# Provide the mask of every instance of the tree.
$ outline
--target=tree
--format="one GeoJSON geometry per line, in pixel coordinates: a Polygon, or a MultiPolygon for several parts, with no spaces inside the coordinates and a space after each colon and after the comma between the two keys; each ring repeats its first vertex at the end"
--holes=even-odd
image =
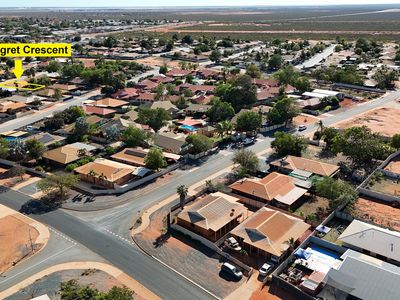
{"type": "Polygon", "coordinates": [[[0,158],[5,159],[8,157],[9,151],[9,142],[5,139],[1,137],[0,138],[0,158]]]}
{"type": "Polygon", "coordinates": [[[103,45],[106,47],[111,48],[113,48],[117,46],[118,42],[116,38],[112,36],[108,36],[104,41],[103,45]]]}
{"type": "Polygon", "coordinates": [[[319,196],[327,198],[330,202],[329,205],[331,210],[335,209],[339,206],[348,203],[351,205],[358,198],[358,194],[354,187],[344,181],[340,180],[336,180],[330,177],[325,177],[315,181],[314,186],[315,184],[316,194],[319,196]]]}
{"type": "Polygon", "coordinates": [[[328,150],[332,151],[332,148],[335,137],[339,134],[340,134],[338,130],[334,128],[330,127],[325,127],[322,131],[322,138],[324,141],[326,145],[325,144],[325,149],[328,150]]]}
{"type": "Polygon", "coordinates": [[[254,64],[251,64],[247,66],[246,70],[246,74],[253,78],[261,78],[261,72],[258,66],[254,64]]]}
{"type": "Polygon", "coordinates": [[[182,43],[184,43],[189,44],[189,45],[193,43],[193,41],[194,41],[192,36],[188,35],[185,35],[182,39],[182,43]]]}
{"type": "Polygon", "coordinates": [[[391,146],[396,149],[400,149],[400,134],[396,134],[392,136],[391,141],[391,146]]]}
{"type": "Polygon", "coordinates": [[[110,141],[115,141],[119,139],[121,135],[121,131],[118,127],[117,125],[113,125],[106,128],[104,133],[106,138],[110,141]]]}
{"type": "Polygon", "coordinates": [[[287,85],[292,84],[293,86],[298,79],[299,77],[299,72],[291,65],[284,65],[279,71],[274,74],[274,78],[278,81],[280,85],[287,85]]]}
{"type": "Polygon", "coordinates": [[[399,78],[398,74],[399,73],[394,70],[389,69],[387,66],[384,66],[379,69],[376,72],[373,76],[373,78],[377,83],[377,87],[381,89],[386,89],[395,87],[394,86],[394,82],[399,78]]]}
{"type": "Polygon", "coordinates": [[[85,117],[78,117],[75,122],[74,133],[76,140],[80,140],[81,137],[89,133],[90,128],[90,124],[87,121],[85,117]]]}
{"type": "Polygon", "coordinates": [[[276,70],[280,68],[282,64],[282,60],[281,55],[277,54],[275,54],[271,56],[268,62],[268,68],[272,70],[276,70]]]}
{"type": "Polygon", "coordinates": [[[186,138],[186,142],[188,142],[191,146],[189,151],[193,154],[197,154],[208,151],[212,147],[213,143],[211,139],[204,135],[200,134],[191,134],[186,138]]]}
{"type": "Polygon", "coordinates": [[[51,60],[46,68],[46,71],[51,73],[56,72],[57,72],[61,69],[61,65],[58,61],[54,60],[52,60],[52,62],[51,60]]]}
{"type": "Polygon", "coordinates": [[[132,126],[129,126],[122,134],[122,140],[123,140],[127,147],[134,147],[142,145],[147,141],[148,137],[147,133],[143,130],[132,126]]]}
{"type": "Polygon", "coordinates": [[[28,157],[32,159],[36,159],[36,160],[42,157],[43,154],[46,149],[45,145],[39,141],[35,139],[30,139],[25,142],[25,146],[27,153],[28,157]]]}
{"type": "Polygon", "coordinates": [[[251,111],[246,111],[241,113],[240,113],[237,119],[236,129],[239,131],[246,132],[251,132],[256,131],[261,127],[262,123],[261,115],[259,113],[251,111]]]}
{"type": "Polygon", "coordinates": [[[273,107],[268,113],[267,117],[269,122],[274,125],[278,124],[282,124],[285,123],[285,126],[286,125],[292,121],[294,117],[295,117],[300,114],[300,110],[295,103],[293,99],[288,97],[284,97],[276,102],[273,107]]]}
{"type": "Polygon", "coordinates": [[[311,90],[311,84],[308,78],[304,76],[298,78],[297,79],[293,84],[293,85],[299,92],[303,93],[311,90]]]}
{"type": "Polygon", "coordinates": [[[61,89],[57,88],[54,91],[54,93],[52,97],[57,101],[61,100],[62,98],[62,93],[61,89]]]}
{"type": "Polygon", "coordinates": [[[146,168],[153,170],[158,170],[167,166],[167,163],[163,155],[163,153],[161,149],[154,147],[152,147],[147,154],[144,159],[145,164],[146,168]]]}
{"type": "Polygon", "coordinates": [[[212,51],[209,56],[209,59],[214,62],[219,62],[222,56],[221,52],[217,49],[216,49],[212,51]]]}
{"type": "Polygon", "coordinates": [[[253,151],[246,149],[243,149],[236,151],[232,160],[234,164],[236,164],[240,166],[239,172],[237,173],[244,174],[254,174],[257,172],[259,165],[259,160],[257,156],[253,151]]]}
{"type": "Polygon", "coordinates": [[[169,114],[165,109],[161,108],[152,109],[148,108],[144,108],[139,110],[138,115],[138,121],[140,124],[144,124],[149,126],[156,132],[162,128],[164,126],[166,126],[168,120],[172,119],[171,118],[169,114]]]}
{"type": "Polygon", "coordinates": [[[164,64],[164,65],[160,67],[159,72],[161,74],[166,74],[168,72],[168,68],[166,64],[164,64]]]}
{"type": "Polygon", "coordinates": [[[254,104],[257,100],[257,90],[256,86],[252,82],[252,78],[248,75],[238,75],[231,80],[228,84],[224,84],[219,86],[216,91],[216,95],[221,97],[222,100],[231,103],[236,112],[245,106],[250,106],[254,104]]]}
{"type": "Polygon", "coordinates": [[[306,149],[308,144],[304,137],[278,131],[274,134],[275,140],[271,144],[272,147],[280,157],[288,155],[301,156],[302,152],[306,149]]]}
{"type": "MultiPolygon", "coordinates": [[[[72,187],[79,182],[79,175],[74,175],[71,174],[67,175],[61,175],[63,176],[55,175],[51,175],[44,178],[40,180],[37,184],[38,189],[47,195],[53,195],[59,197],[60,200],[64,200],[68,193],[71,188],[72,187]]],[[[58,199],[55,196],[54,199],[58,199]]]]}
{"type": "Polygon", "coordinates": [[[180,203],[181,209],[183,209],[186,201],[186,198],[188,194],[188,188],[184,185],[179,185],[177,188],[177,194],[178,194],[180,199],[180,203]]]}
{"type": "Polygon", "coordinates": [[[296,245],[296,240],[292,237],[289,238],[289,239],[284,242],[288,245],[288,252],[292,252],[295,249],[296,245]]]}
{"type": "Polygon", "coordinates": [[[214,98],[212,102],[212,107],[208,110],[206,114],[209,118],[211,122],[215,123],[226,120],[230,120],[234,116],[235,112],[231,104],[226,102],[221,101],[219,98],[214,98]]]}
{"type": "Polygon", "coordinates": [[[113,286],[115,287],[112,287],[104,298],[104,300],[130,300],[134,299],[134,292],[129,289],[125,286],[121,287],[113,286]]]}
{"type": "Polygon", "coordinates": [[[386,144],[378,134],[373,133],[368,127],[365,126],[361,127],[352,127],[345,130],[343,134],[336,135],[334,139],[332,148],[335,153],[341,153],[350,159],[354,168],[362,168],[366,170],[370,170],[374,168],[378,160],[383,160],[394,151],[390,146],[391,145],[386,144]]]}
{"type": "Polygon", "coordinates": [[[218,123],[217,122],[216,129],[222,139],[224,136],[224,134],[229,134],[233,129],[233,125],[230,121],[226,120],[225,120],[218,123]]]}
{"type": "Polygon", "coordinates": [[[16,161],[20,161],[25,159],[26,157],[26,149],[25,144],[22,140],[18,139],[16,139],[9,142],[9,154],[8,156],[11,160],[16,161]]]}
{"type": "Polygon", "coordinates": [[[19,165],[15,165],[9,169],[6,173],[5,175],[9,178],[15,177],[19,176],[21,181],[23,180],[23,176],[26,172],[25,168],[19,165]]]}

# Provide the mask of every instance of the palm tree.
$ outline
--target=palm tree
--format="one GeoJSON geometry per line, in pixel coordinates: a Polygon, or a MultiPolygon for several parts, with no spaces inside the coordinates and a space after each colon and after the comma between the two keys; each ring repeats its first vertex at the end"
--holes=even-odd
{"type": "Polygon", "coordinates": [[[220,134],[221,138],[223,138],[224,134],[229,134],[229,132],[233,130],[233,125],[230,121],[226,120],[219,122],[216,127],[218,133],[220,134]]]}
{"type": "Polygon", "coordinates": [[[101,173],[99,176],[99,179],[102,183],[107,180],[107,176],[105,175],[103,174],[105,173],[101,173]]]}
{"type": "Polygon", "coordinates": [[[96,180],[96,176],[98,175],[94,170],[90,170],[88,174],[88,176],[93,178],[93,184],[95,184],[96,180]]]}
{"type": "Polygon", "coordinates": [[[288,246],[288,251],[291,252],[293,251],[296,245],[296,242],[294,238],[292,237],[290,238],[286,241],[285,240],[286,245],[287,243],[289,247],[288,246]]]}
{"type": "Polygon", "coordinates": [[[320,132],[322,136],[323,128],[324,130],[324,125],[322,120],[320,120],[317,122],[318,129],[320,132]]]}
{"type": "Polygon", "coordinates": [[[179,195],[180,199],[180,203],[182,210],[184,207],[186,198],[188,194],[188,187],[187,189],[186,185],[181,185],[177,187],[177,194],[179,195]]]}

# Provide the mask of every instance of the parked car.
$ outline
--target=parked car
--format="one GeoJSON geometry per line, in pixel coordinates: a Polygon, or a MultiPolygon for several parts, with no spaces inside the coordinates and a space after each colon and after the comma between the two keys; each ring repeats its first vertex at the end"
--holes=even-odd
{"type": "Polygon", "coordinates": [[[221,269],[222,270],[228,273],[238,279],[241,279],[243,275],[243,273],[237,268],[233,265],[227,262],[226,262],[222,264],[221,269]]]}
{"type": "Polygon", "coordinates": [[[240,251],[241,249],[240,245],[239,244],[235,238],[234,237],[230,237],[225,240],[225,242],[226,246],[230,249],[236,251],[240,251]]]}
{"type": "Polygon", "coordinates": [[[255,138],[246,138],[245,140],[244,138],[243,144],[244,146],[248,146],[254,144],[256,140],[255,138]]]}
{"type": "Polygon", "coordinates": [[[264,276],[264,277],[268,275],[268,273],[272,270],[273,266],[273,265],[268,263],[264,263],[260,269],[259,268],[259,272],[260,276],[264,276]]]}
{"type": "Polygon", "coordinates": [[[307,129],[307,126],[305,125],[300,125],[298,129],[299,131],[303,131],[307,129]]]}

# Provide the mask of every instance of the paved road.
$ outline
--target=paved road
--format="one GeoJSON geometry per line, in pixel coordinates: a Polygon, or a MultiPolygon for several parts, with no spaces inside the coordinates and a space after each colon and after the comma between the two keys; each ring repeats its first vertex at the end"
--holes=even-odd
{"type": "MultiPolygon", "coordinates": [[[[129,243],[110,234],[97,226],[93,226],[70,215],[60,210],[57,210],[43,214],[29,215],[33,218],[38,221],[49,225],[106,259],[115,266],[128,274],[164,299],[212,299],[208,294],[182,277],[157,262],[134,247],[129,243]]],[[[19,211],[23,204],[29,200],[29,197],[10,190],[0,194],[0,203],[19,211]]],[[[19,279],[27,277],[27,273],[23,273],[19,279]]],[[[34,267],[34,270],[38,271],[42,269],[39,265],[38,268],[34,267]]]]}

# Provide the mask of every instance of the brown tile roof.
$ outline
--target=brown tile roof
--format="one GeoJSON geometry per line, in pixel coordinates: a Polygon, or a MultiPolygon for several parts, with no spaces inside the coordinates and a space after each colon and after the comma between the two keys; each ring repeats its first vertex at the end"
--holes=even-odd
{"type": "Polygon", "coordinates": [[[313,160],[300,157],[293,156],[289,156],[272,162],[270,164],[277,167],[281,167],[287,169],[291,171],[298,170],[302,170],[307,171],[314,174],[322,176],[331,176],[339,170],[339,166],[331,164],[320,162],[313,160]]]}
{"type": "MultiPolygon", "coordinates": [[[[295,185],[292,177],[274,172],[261,179],[246,179],[239,181],[235,183],[230,186],[233,191],[235,191],[266,200],[267,201],[278,200],[298,189],[295,185]]],[[[300,189],[304,191],[303,194],[307,191],[306,190],[300,189]]]]}
{"type": "Polygon", "coordinates": [[[13,111],[16,110],[26,107],[26,104],[24,103],[18,102],[18,103],[10,101],[2,101],[4,102],[0,102],[0,112],[2,113],[6,113],[8,109],[9,110],[13,111]]]}
{"type": "Polygon", "coordinates": [[[106,107],[115,108],[130,104],[128,102],[111,98],[105,98],[100,100],[99,100],[92,103],[91,105],[93,105],[99,107],[106,107]]]}
{"type": "Polygon", "coordinates": [[[79,149],[75,148],[68,147],[68,146],[69,145],[65,146],[47,151],[43,154],[43,158],[44,158],[63,164],[68,164],[75,161],[79,159],[79,154],[78,156],[79,149]]]}
{"type": "Polygon", "coordinates": [[[147,152],[143,151],[143,149],[137,148],[127,148],[111,156],[114,160],[116,160],[138,166],[145,166],[145,164],[144,159],[147,153],[147,152]]]}
{"type": "Polygon", "coordinates": [[[113,161],[101,158],[77,168],[74,171],[79,174],[88,175],[93,171],[97,174],[96,178],[100,175],[104,175],[106,181],[111,182],[115,182],[119,179],[125,176],[134,172],[136,168],[135,167],[113,161]]]}
{"type": "Polygon", "coordinates": [[[190,70],[173,69],[172,69],[171,70],[167,72],[167,76],[175,77],[179,77],[186,76],[192,73],[192,71],[190,70]]]}
{"type": "Polygon", "coordinates": [[[219,192],[208,195],[201,199],[196,200],[193,204],[187,206],[179,213],[178,218],[194,224],[206,230],[210,229],[216,231],[224,226],[232,220],[237,218],[245,213],[247,210],[243,205],[237,202],[239,199],[223,193],[219,192]]]}
{"type": "Polygon", "coordinates": [[[112,98],[119,99],[128,99],[133,98],[138,96],[138,90],[135,88],[125,88],[120,90],[119,90],[113,94],[112,93],[112,98]]]}
{"type": "Polygon", "coordinates": [[[79,87],[73,84],[69,85],[71,84],[55,84],[51,86],[50,87],[50,88],[55,89],[60,89],[66,91],[73,91],[79,89],[79,87]]]}
{"type": "Polygon", "coordinates": [[[156,94],[152,93],[140,93],[138,97],[135,99],[142,101],[147,101],[151,102],[155,101],[155,98],[156,94]]]}
{"type": "Polygon", "coordinates": [[[159,76],[154,76],[149,78],[149,80],[153,81],[157,83],[162,83],[164,84],[174,82],[172,81],[176,80],[170,77],[158,75],[159,76]]]}
{"type": "Polygon", "coordinates": [[[142,81],[138,83],[137,82],[137,86],[142,88],[145,89],[151,89],[149,90],[156,88],[159,84],[152,81],[148,79],[146,79],[142,81]]]}
{"type": "Polygon", "coordinates": [[[89,106],[86,105],[82,107],[84,108],[85,113],[90,115],[92,114],[104,116],[110,115],[116,112],[115,110],[106,108],[93,106],[89,106]]]}
{"type": "Polygon", "coordinates": [[[231,233],[234,235],[243,239],[245,243],[253,246],[273,255],[280,256],[287,250],[289,246],[287,242],[290,238],[297,240],[307,231],[310,225],[299,219],[269,208],[263,207],[234,229],[231,233]]]}

